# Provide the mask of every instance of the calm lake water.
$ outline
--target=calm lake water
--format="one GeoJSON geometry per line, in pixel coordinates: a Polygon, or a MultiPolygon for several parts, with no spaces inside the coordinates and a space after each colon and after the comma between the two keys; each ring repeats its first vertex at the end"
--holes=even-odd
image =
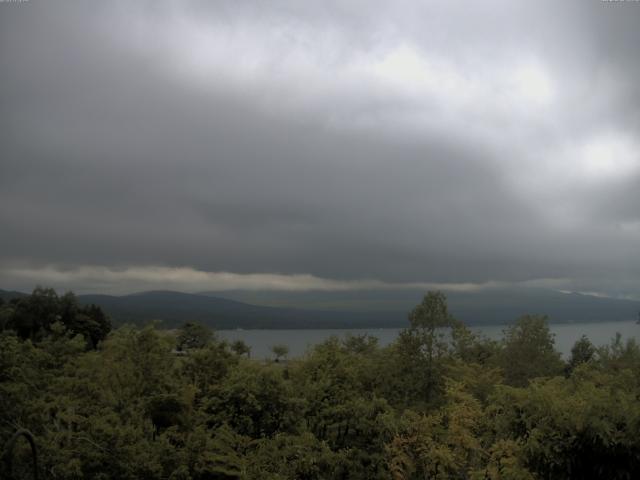
{"type": "MultiPolygon", "coordinates": [[[[289,358],[302,356],[311,346],[322,342],[331,336],[337,336],[341,338],[348,334],[357,335],[367,334],[377,337],[381,346],[385,346],[394,341],[401,329],[395,328],[383,329],[348,329],[280,330],[221,330],[217,332],[220,337],[231,341],[241,339],[251,347],[252,357],[258,359],[272,357],[271,349],[273,345],[282,344],[287,345],[290,351],[289,358]]],[[[623,340],[633,337],[640,337],[640,326],[631,320],[627,322],[579,323],[567,324],[550,324],[550,329],[555,335],[555,341],[556,349],[568,356],[573,345],[582,335],[586,335],[594,344],[598,346],[610,343],[618,331],[622,336],[623,340]]],[[[474,332],[479,332],[492,339],[501,339],[505,325],[494,325],[471,328],[474,332]]]]}

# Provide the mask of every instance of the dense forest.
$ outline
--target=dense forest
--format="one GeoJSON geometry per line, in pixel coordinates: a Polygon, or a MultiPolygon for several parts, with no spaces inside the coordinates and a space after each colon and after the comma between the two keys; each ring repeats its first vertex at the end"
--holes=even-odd
{"type": "MultiPolygon", "coordinates": [[[[277,357],[269,361],[253,360],[246,344],[221,342],[209,329],[190,323],[177,332],[123,326],[114,331],[100,307],[80,306],[72,294],[59,296],[51,290],[38,289],[30,296],[2,302],[0,315],[0,449],[20,429],[29,429],[37,444],[39,478],[50,479],[492,479],[637,478],[640,465],[640,349],[633,339],[624,342],[618,335],[608,346],[596,348],[585,336],[575,344],[570,357],[562,360],[543,316],[523,316],[507,327],[500,342],[477,336],[449,314],[444,294],[432,291],[410,312],[407,326],[392,345],[382,348],[369,336],[334,338],[314,347],[304,358],[286,360],[286,348],[274,348],[277,357]]],[[[1,464],[0,478],[32,478],[29,444],[20,438],[1,464]]]]}

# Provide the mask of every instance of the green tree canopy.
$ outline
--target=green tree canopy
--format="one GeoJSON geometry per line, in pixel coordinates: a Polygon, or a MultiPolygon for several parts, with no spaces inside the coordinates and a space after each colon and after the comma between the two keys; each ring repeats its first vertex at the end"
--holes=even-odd
{"type": "Polygon", "coordinates": [[[80,305],[75,295],[71,292],[65,294],[60,298],[52,288],[37,287],[31,295],[16,299],[7,306],[0,308],[0,329],[7,329],[14,330],[20,338],[40,341],[52,333],[52,326],[58,321],[73,335],[82,335],[85,339],[89,348],[96,348],[99,342],[104,340],[112,328],[110,319],[98,305],[80,305]]]}
{"type": "Polygon", "coordinates": [[[251,347],[244,342],[244,341],[239,339],[231,343],[231,350],[239,356],[245,355],[246,354],[248,358],[249,357],[251,352],[251,347]]]}
{"type": "Polygon", "coordinates": [[[396,388],[412,396],[420,395],[422,402],[427,405],[435,402],[444,390],[444,377],[445,365],[444,360],[450,349],[452,333],[451,329],[459,323],[449,313],[445,294],[437,291],[427,293],[421,302],[410,312],[409,317],[410,327],[401,332],[394,350],[395,354],[393,362],[397,371],[396,377],[393,381],[397,384],[396,388]]]}
{"type": "Polygon", "coordinates": [[[286,357],[289,353],[289,347],[285,345],[281,344],[279,344],[271,347],[271,351],[272,351],[276,358],[275,357],[276,362],[280,360],[282,358],[286,358],[286,357]]]}
{"type": "Polygon", "coordinates": [[[213,338],[213,332],[207,327],[201,324],[192,322],[188,322],[183,325],[180,330],[177,338],[177,342],[176,346],[179,351],[188,351],[188,350],[204,348],[213,338]]]}
{"type": "Polygon", "coordinates": [[[502,367],[505,373],[505,383],[516,386],[526,386],[529,380],[538,377],[558,375],[562,372],[564,365],[561,359],[561,354],[553,348],[555,343],[553,334],[550,332],[546,316],[532,315],[526,315],[521,317],[512,325],[504,331],[502,359],[502,367]]]}
{"type": "Polygon", "coordinates": [[[587,337],[584,334],[580,339],[575,342],[571,350],[571,356],[568,362],[568,371],[574,370],[579,365],[591,361],[595,357],[596,351],[595,347],[587,337]]]}

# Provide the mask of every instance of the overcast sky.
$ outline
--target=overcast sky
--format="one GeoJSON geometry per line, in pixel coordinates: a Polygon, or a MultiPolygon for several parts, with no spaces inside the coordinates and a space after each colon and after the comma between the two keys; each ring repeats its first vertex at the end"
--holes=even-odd
{"type": "Polygon", "coordinates": [[[640,2],[564,1],[261,1],[107,2],[33,1],[0,4],[0,289],[31,289],[36,283],[80,291],[128,292],[150,288],[172,288],[188,291],[233,288],[333,289],[374,288],[405,284],[459,288],[520,284],[639,297],[640,288],[640,2]]]}

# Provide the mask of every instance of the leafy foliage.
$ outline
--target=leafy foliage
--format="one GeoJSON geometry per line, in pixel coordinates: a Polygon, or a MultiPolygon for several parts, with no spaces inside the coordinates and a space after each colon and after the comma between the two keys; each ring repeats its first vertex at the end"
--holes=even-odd
{"type": "Polygon", "coordinates": [[[53,325],[60,322],[69,333],[75,335],[82,335],[90,348],[96,348],[99,342],[105,339],[111,329],[111,322],[99,306],[94,305],[80,306],[74,294],[70,292],[60,298],[54,290],[37,287],[30,296],[14,298],[6,304],[0,304],[0,331],[7,330],[12,330],[21,338],[36,342],[41,340],[52,332],[53,325]]]}
{"type": "MultiPolygon", "coordinates": [[[[58,298],[54,291],[39,289],[31,297],[0,304],[0,441],[3,445],[17,428],[27,428],[34,433],[40,452],[41,475],[51,479],[161,479],[184,480],[233,479],[466,479],[517,480],[581,478],[632,479],[640,468],[640,349],[633,339],[625,342],[618,336],[607,346],[597,349],[585,338],[578,340],[566,364],[556,351],[544,317],[524,316],[507,329],[502,342],[490,341],[472,333],[449,315],[444,295],[430,292],[410,316],[410,324],[394,344],[382,349],[372,336],[333,337],[309,351],[304,358],[275,363],[251,360],[246,345],[229,345],[196,325],[188,325],[177,335],[150,327],[141,329],[125,327],[103,334],[104,317],[94,309],[79,306],[71,293],[58,298]]],[[[30,475],[23,444],[16,450],[14,475],[30,475]]],[[[1,464],[0,479],[9,476],[1,464]]]]}
{"type": "Polygon", "coordinates": [[[202,348],[206,346],[213,338],[213,333],[209,328],[201,324],[191,322],[187,322],[182,327],[179,332],[176,346],[178,351],[183,351],[202,348]]]}
{"type": "Polygon", "coordinates": [[[505,330],[504,347],[502,354],[502,366],[504,370],[506,383],[516,386],[526,386],[529,380],[537,377],[558,375],[563,370],[563,363],[558,352],[554,348],[554,339],[548,328],[546,317],[526,315],[517,320],[515,324],[505,330]]]}
{"type": "Polygon", "coordinates": [[[275,356],[275,361],[277,362],[282,358],[286,358],[289,352],[289,350],[288,346],[279,344],[280,345],[274,345],[271,349],[273,353],[275,356]]]}

